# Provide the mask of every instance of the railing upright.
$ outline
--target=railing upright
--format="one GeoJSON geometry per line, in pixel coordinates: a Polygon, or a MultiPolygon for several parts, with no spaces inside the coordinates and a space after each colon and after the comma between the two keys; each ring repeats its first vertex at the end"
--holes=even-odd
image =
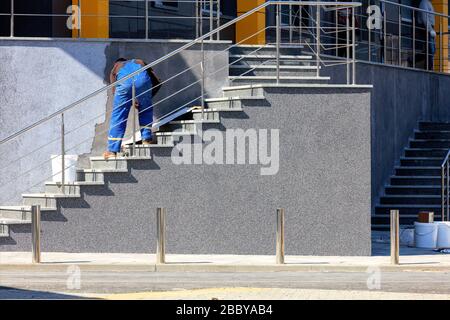
{"type": "Polygon", "coordinates": [[[320,40],[321,42],[320,35],[321,34],[320,27],[320,10],[321,6],[317,5],[316,10],[316,76],[319,77],[320,75],[320,44],[321,46],[320,40]]]}
{"type": "Polygon", "coordinates": [[[65,126],[64,113],[62,113],[61,116],[61,190],[64,195],[65,193],[65,126]]]}
{"type": "Polygon", "coordinates": [[[281,33],[280,26],[280,15],[281,7],[278,3],[278,5],[276,5],[276,81],[278,85],[280,82],[280,37],[281,33]]]}
{"type": "Polygon", "coordinates": [[[15,11],[14,4],[14,0],[11,0],[11,9],[10,26],[10,37],[14,37],[14,9],[15,11]]]}
{"type": "Polygon", "coordinates": [[[355,85],[356,83],[356,35],[355,30],[356,32],[355,17],[355,12],[354,8],[351,9],[352,13],[352,84],[355,85]]]}
{"type": "Polygon", "coordinates": [[[347,84],[350,84],[350,64],[347,62],[350,60],[349,35],[349,12],[348,8],[344,9],[346,10],[346,60],[347,58],[346,70],[347,84]]]}

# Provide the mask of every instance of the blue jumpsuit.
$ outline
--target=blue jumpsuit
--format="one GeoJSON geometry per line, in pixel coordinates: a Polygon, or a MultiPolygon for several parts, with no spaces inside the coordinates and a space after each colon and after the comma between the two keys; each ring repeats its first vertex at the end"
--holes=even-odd
{"type": "MultiPolygon", "coordinates": [[[[143,140],[152,140],[152,135],[151,128],[153,120],[152,93],[152,84],[150,76],[144,71],[118,85],[115,92],[108,141],[108,150],[111,152],[119,152],[126,128],[126,124],[132,103],[132,85],[134,80],[136,92],[136,98],[139,104],[139,122],[141,129],[141,135],[143,140]]],[[[140,64],[136,63],[134,59],[124,63],[117,75],[117,81],[143,67],[140,64]]]]}

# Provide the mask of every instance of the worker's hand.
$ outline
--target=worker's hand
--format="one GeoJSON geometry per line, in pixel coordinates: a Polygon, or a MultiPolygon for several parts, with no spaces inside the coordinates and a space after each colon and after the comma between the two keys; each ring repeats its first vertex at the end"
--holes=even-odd
{"type": "Polygon", "coordinates": [[[139,107],[139,102],[136,100],[134,104],[134,106],[137,110],[139,107]]]}

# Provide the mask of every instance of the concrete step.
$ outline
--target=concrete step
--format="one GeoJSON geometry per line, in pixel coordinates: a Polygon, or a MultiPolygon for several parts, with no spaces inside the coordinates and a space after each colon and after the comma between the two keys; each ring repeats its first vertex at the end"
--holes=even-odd
{"type": "Polygon", "coordinates": [[[103,169],[110,170],[124,170],[128,168],[128,161],[139,160],[151,160],[151,157],[144,156],[142,157],[137,156],[123,157],[119,156],[114,158],[110,158],[106,160],[101,156],[96,156],[94,157],[90,157],[91,167],[92,169],[96,169],[103,170],[103,169]]]}
{"type": "Polygon", "coordinates": [[[421,205],[440,205],[441,201],[440,195],[385,195],[380,198],[380,204],[388,204],[399,205],[403,204],[408,205],[408,204],[421,205]]]}
{"type": "Polygon", "coordinates": [[[77,198],[81,198],[79,194],[54,194],[38,193],[34,193],[32,194],[22,194],[23,201],[23,205],[41,205],[41,207],[52,208],[56,208],[57,206],[57,199],[77,198]]]}
{"type": "Polygon", "coordinates": [[[101,170],[97,169],[78,169],[77,172],[77,179],[78,181],[89,182],[104,182],[104,178],[105,174],[126,173],[128,173],[128,169],[114,169],[116,170],[111,169],[107,170],[105,169],[101,170]]]}
{"type": "Polygon", "coordinates": [[[260,96],[264,96],[264,88],[260,87],[253,87],[250,85],[245,85],[241,86],[234,86],[226,87],[222,88],[224,98],[225,97],[232,97],[249,96],[253,96],[257,97],[260,96]]]}
{"type": "MultiPolygon", "coordinates": [[[[64,193],[67,194],[80,194],[81,187],[84,186],[103,186],[104,182],[103,181],[95,182],[77,181],[77,182],[65,184],[64,189],[64,193]]],[[[49,181],[45,183],[45,193],[63,193],[63,189],[61,183],[49,181]]]]}
{"type": "Polygon", "coordinates": [[[401,157],[400,162],[400,163],[402,167],[430,166],[440,166],[443,160],[443,158],[439,157],[418,157],[414,158],[406,157],[401,157]]]}
{"type": "Polygon", "coordinates": [[[10,226],[15,225],[27,224],[31,224],[31,220],[26,220],[8,219],[0,219],[0,238],[5,238],[10,237],[10,226]]]}
{"type": "MultiPolygon", "coordinates": [[[[31,206],[1,206],[0,209],[0,220],[3,219],[26,220],[30,220],[31,218],[31,206]]],[[[41,212],[47,212],[56,211],[56,207],[41,207],[41,212]]]]}
{"type": "Polygon", "coordinates": [[[399,176],[395,175],[390,177],[390,184],[393,185],[440,185],[441,183],[441,176],[399,176]]]}
{"type": "Polygon", "coordinates": [[[414,167],[395,167],[395,175],[400,176],[439,176],[441,173],[441,167],[439,166],[418,166],[414,167]]]}
{"type": "Polygon", "coordinates": [[[409,144],[410,148],[443,148],[450,149],[450,140],[448,139],[437,139],[433,140],[410,140],[409,144]]]}
{"type": "MultiPolygon", "coordinates": [[[[230,49],[230,54],[237,55],[247,55],[251,54],[268,55],[276,55],[276,45],[267,45],[263,46],[257,45],[239,45],[230,49]]],[[[302,45],[280,45],[280,55],[301,55],[301,51],[305,47],[302,45]]]]}
{"type": "MultiPolygon", "coordinates": [[[[167,125],[161,127],[159,132],[167,132],[180,131],[187,132],[185,131],[192,132],[197,132],[199,128],[200,128],[205,124],[216,124],[220,123],[220,120],[208,120],[204,121],[200,120],[180,120],[176,121],[173,121],[167,125]]],[[[216,100],[214,99],[205,99],[205,103],[208,100],[216,100]]]]}
{"type": "Polygon", "coordinates": [[[439,195],[440,197],[441,191],[441,185],[387,185],[385,188],[385,194],[388,195],[439,195]]]}
{"type": "Polygon", "coordinates": [[[423,122],[419,122],[419,130],[424,131],[450,131],[450,123],[432,122],[431,122],[421,121],[423,122]]]}
{"type": "MultiPolygon", "coordinates": [[[[152,156],[152,150],[153,150],[161,148],[173,148],[174,144],[170,144],[162,144],[146,145],[142,145],[140,144],[136,145],[135,154],[136,157],[146,157],[148,158],[152,156]]],[[[131,145],[127,145],[123,147],[124,153],[131,154],[133,154],[133,146],[131,145]]]]}
{"type": "MultiPolygon", "coordinates": [[[[238,64],[230,66],[230,76],[276,76],[277,68],[275,65],[251,65],[238,64]]],[[[294,66],[284,65],[280,67],[280,76],[294,76],[292,77],[311,76],[315,76],[317,72],[317,66],[294,66]]]]}
{"type": "Polygon", "coordinates": [[[266,100],[264,96],[249,96],[247,97],[225,97],[209,99],[205,100],[208,108],[213,109],[242,109],[246,106],[250,106],[266,100]]]}
{"type": "MultiPolygon", "coordinates": [[[[247,55],[231,54],[229,58],[230,58],[230,63],[231,65],[244,63],[249,64],[255,64],[276,65],[277,58],[275,54],[252,54],[247,55]]],[[[312,55],[280,55],[280,65],[311,65],[312,61],[312,55]]]]}
{"type": "MultiPolygon", "coordinates": [[[[204,110],[203,116],[205,120],[215,120],[220,119],[220,113],[225,112],[242,112],[243,110],[239,108],[229,109],[231,108],[208,108],[204,110]]],[[[202,118],[202,111],[200,110],[193,110],[193,116],[194,120],[201,120],[202,118]]]]}
{"type": "Polygon", "coordinates": [[[408,158],[417,157],[439,157],[443,159],[449,150],[446,148],[406,148],[405,151],[405,157],[410,157],[408,158]]]}
{"type": "Polygon", "coordinates": [[[450,139],[450,131],[433,131],[429,130],[431,131],[415,131],[414,136],[414,138],[419,140],[436,139],[450,139]]]}
{"type": "Polygon", "coordinates": [[[426,205],[420,204],[380,204],[375,207],[375,215],[382,214],[389,215],[391,210],[399,210],[400,216],[404,214],[413,214],[417,215],[421,211],[430,211],[435,213],[435,217],[440,215],[441,209],[441,205],[431,204],[426,205]]]}
{"type": "MultiPolygon", "coordinates": [[[[277,83],[277,79],[276,76],[241,76],[237,77],[231,76],[229,78],[231,85],[239,85],[237,86],[248,84],[254,84],[277,83]]],[[[327,83],[330,79],[330,77],[318,77],[314,76],[308,77],[307,76],[301,77],[290,77],[284,76],[279,79],[280,83],[294,83],[301,84],[303,83],[310,84],[327,83]]]]}

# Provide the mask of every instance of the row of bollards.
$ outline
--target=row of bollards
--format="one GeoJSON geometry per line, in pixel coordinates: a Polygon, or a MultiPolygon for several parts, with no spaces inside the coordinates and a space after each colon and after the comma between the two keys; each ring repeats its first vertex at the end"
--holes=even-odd
{"type": "MultiPolygon", "coordinates": [[[[33,263],[41,263],[41,242],[40,238],[41,232],[41,209],[40,205],[33,205],[31,209],[32,235],[32,259],[33,263]]],[[[157,235],[156,258],[156,264],[165,264],[165,246],[166,212],[166,208],[157,208],[156,220],[157,222],[157,235]]],[[[391,258],[391,264],[399,264],[399,210],[390,210],[390,242],[391,246],[390,250],[391,258]]],[[[277,210],[276,246],[276,264],[284,264],[285,260],[285,239],[284,235],[285,221],[285,210],[281,208],[277,210]]]]}
{"type": "MultiPolygon", "coordinates": [[[[41,242],[40,238],[41,232],[41,210],[40,205],[33,205],[31,208],[32,236],[32,263],[41,263],[41,242]]],[[[156,217],[157,236],[156,255],[156,264],[165,264],[165,244],[166,236],[165,238],[166,220],[166,208],[157,208],[156,217]]],[[[277,219],[276,242],[276,264],[284,264],[285,247],[284,242],[284,229],[285,213],[284,209],[277,209],[277,219]]]]}

